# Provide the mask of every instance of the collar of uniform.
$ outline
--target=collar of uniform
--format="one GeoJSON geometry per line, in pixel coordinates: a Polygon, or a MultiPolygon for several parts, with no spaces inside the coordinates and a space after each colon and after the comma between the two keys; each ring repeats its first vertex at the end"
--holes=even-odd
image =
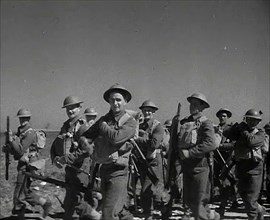
{"type": "Polygon", "coordinates": [[[126,113],[124,110],[120,112],[115,114],[116,113],[114,113],[110,110],[108,114],[109,116],[113,118],[117,123],[121,117],[126,113]]]}
{"type": "Polygon", "coordinates": [[[192,119],[195,121],[199,119],[201,116],[202,118],[202,113],[200,112],[194,115],[192,115],[192,119]]]}
{"type": "Polygon", "coordinates": [[[75,117],[70,120],[69,118],[68,122],[71,127],[74,123],[76,123],[80,118],[81,120],[81,117],[83,116],[79,115],[75,117]]]}
{"type": "Polygon", "coordinates": [[[31,128],[31,124],[28,122],[26,122],[26,124],[22,126],[19,127],[19,133],[23,133],[24,132],[30,128],[31,128]]]}

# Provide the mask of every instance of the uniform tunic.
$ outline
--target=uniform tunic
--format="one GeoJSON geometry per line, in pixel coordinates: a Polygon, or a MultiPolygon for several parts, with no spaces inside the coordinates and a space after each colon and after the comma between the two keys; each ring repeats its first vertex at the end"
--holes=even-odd
{"type": "MultiPolygon", "coordinates": [[[[152,168],[159,181],[159,188],[162,188],[164,185],[163,180],[163,176],[161,150],[161,143],[163,139],[164,134],[164,130],[162,125],[158,121],[154,119],[150,119],[147,123],[146,120],[144,123],[140,124],[139,129],[139,136],[136,140],[136,142],[144,154],[149,164],[152,168]]],[[[160,195],[157,194],[153,188],[153,184],[150,179],[147,175],[147,168],[139,166],[141,173],[142,188],[141,193],[141,205],[144,211],[144,214],[150,216],[153,208],[153,200],[158,201],[156,202],[161,202],[160,195]]]]}
{"type": "Polygon", "coordinates": [[[79,169],[89,172],[90,168],[90,152],[78,146],[79,139],[82,134],[85,130],[83,126],[85,124],[85,120],[80,115],[70,120],[65,121],[62,127],[58,136],[53,143],[51,149],[51,157],[53,161],[56,156],[65,156],[66,161],[67,165],[65,168],[65,182],[69,185],[75,188],[66,188],[66,194],[64,200],[65,220],[72,219],[75,209],[80,216],[86,214],[86,205],[89,212],[91,210],[83,200],[84,194],[76,189],[76,187],[80,187],[82,186],[87,187],[89,182],[89,178],[87,174],[79,171],[79,169]],[[67,137],[67,133],[71,133],[71,137],[67,137]],[[72,165],[73,167],[68,166],[72,165]]]}
{"type": "Polygon", "coordinates": [[[262,181],[263,167],[263,160],[255,160],[253,156],[252,149],[259,148],[259,149],[263,148],[265,136],[264,132],[256,128],[252,129],[252,130],[248,128],[246,124],[242,122],[239,126],[234,126],[228,131],[228,135],[234,140],[236,140],[235,149],[236,169],[238,180],[238,189],[239,193],[242,198],[244,203],[250,220],[256,219],[258,215],[262,212],[262,206],[257,202],[259,195],[262,181]]]}
{"type": "MultiPolygon", "coordinates": [[[[195,145],[188,149],[189,153],[189,158],[187,158],[182,161],[183,177],[183,190],[184,202],[189,206],[193,213],[196,219],[202,219],[204,220],[209,219],[209,214],[208,203],[210,195],[209,170],[209,165],[207,159],[208,153],[216,149],[215,142],[215,137],[214,128],[211,121],[208,119],[202,122],[197,132],[197,140],[195,145]]],[[[186,123],[195,121],[199,120],[202,116],[202,114],[196,114],[198,115],[190,116],[182,120],[180,125],[184,125],[186,123]]]]}
{"type": "Polygon", "coordinates": [[[32,180],[23,173],[25,171],[30,171],[29,163],[28,159],[31,162],[38,159],[38,151],[36,147],[36,134],[29,123],[26,123],[25,125],[18,127],[18,131],[16,135],[18,137],[10,143],[12,147],[17,149],[21,149],[21,154],[14,156],[14,160],[18,160],[17,171],[18,171],[16,184],[14,192],[13,201],[14,206],[13,211],[20,210],[25,207],[25,201],[33,206],[40,205],[40,197],[31,190],[31,186],[32,180]],[[31,151],[32,159],[28,156],[31,151]],[[24,197],[25,195],[25,199],[21,199],[24,197]]]}
{"type": "Polygon", "coordinates": [[[119,120],[127,113],[123,111],[118,114],[114,114],[111,110],[106,115],[102,117],[89,129],[84,134],[85,137],[95,142],[94,159],[96,154],[95,151],[99,152],[95,159],[99,160],[98,156],[102,157],[100,150],[102,149],[104,156],[103,161],[98,161],[102,164],[100,170],[102,198],[102,219],[106,220],[123,219],[133,219],[133,216],[127,211],[125,207],[127,200],[128,167],[129,160],[129,156],[132,146],[128,141],[134,137],[137,124],[133,117],[129,117],[121,126],[119,120]],[[119,156],[114,157],[110,157],[111,154],[119,156]]]}

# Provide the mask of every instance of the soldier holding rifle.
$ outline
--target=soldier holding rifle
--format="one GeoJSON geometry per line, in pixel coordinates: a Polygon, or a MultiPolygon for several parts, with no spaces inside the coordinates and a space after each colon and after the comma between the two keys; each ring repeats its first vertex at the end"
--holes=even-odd
{"type": "Polygon", "coordinates": [[[20,125],[18,128],[18,132],[14,136],[10,130],[6,132],[8,132],[8,143],[3,149],[3,151],[8,152],[14,156],[14,160],[18,161],[17,170],[18,171],[15,189],[13,199],[13,205],[12,213],[18,215],[18,219],[24,219],[24,216],[26,208],[26,202],[33,206],[38,205],[42,206],[43,210],[43,217],[45,218],[49,213],[52,204],[50,200],[46,198],[41,197],[35,193],[31,190],[31,186],[32,180],[24,174],[25,171],[32,172],[36,171],[37,167],[32,166],[39,158],[39,150],[37,146],[37,137],[35,132],[30,123],[31,116],[31,112],[27,109],[22,108],[18,111],[17,116],[19,119],[20,125]]]}
{"type": "Polygon", "coordinates": [[[257,202],[259,195],[262,181],[263,169],[263,161],[262,150],[264,147],[265,133],[257,128],[258,125],[262,119],[260,112],[254,109],[249,109],[244,116],[244,120],[240,124],[236,123],[232,126],[230,130],[227,130],[225,135],[232,140],[236,140],[235,149],[236,171],[238,179],[238,190],[246,208],[247,214],[249,220],[264,220],[265,208],[257,202]]]}
{"type": "MultiPolygon", "coordinates": [[[[236,192],[236,178],[234,174],[234,168],[227,172],[227,177],[221,178],[220,177],[221,172],[224,168],[228,167],[229,164],[233,163],[233,158],[232,156],[234,148],[235,141],[231,141],[230,139],[226,137],[222,133],[222,138],[219,147],[215,152],[214,157],[215,157],[214,172],[214,185],[220,187],[220,193],[221,203],[218,211],[220,215],[224,215],[225,209],[229,199],[231,197],[233,201],[232,207],[238,207],[236,192]]],[[[216,114],[219,120],[219,124],[214,128],[224,131],[228,130],[233,125],[228,123],[228,119],[231,118],[232,114],[230,110],[225,108],[221,108],[216,114]]]]}
{"type": "Polygon", "coordinates": [[[83,144],[79,145],[79,139],[82,134],[87,128],[85,125],[85,121],[80,113],[82,101],[76,96],[69,96],[64,99],[63,106],[69,119],[64,123],[59,134],[51,146],[51,158],[54,164],[59,168],[62,168],[65,164],[65,182],[70,186],[75,186],[73,187],[67,187],[63,205],[65,211],[64,216],[64,220],[71,220],[75,211],[79,214],[80,218],[100,219],[100,214],[87,202],[91,203],[90,196],[79,191],[78,188],[82,187],[87,187],[89,183],[89,177],[87,174],[90,170],[90,156],[93,151],[93,146],[87,143],[87,141],[83,144]]]}
{"type": "Polygon", "coordinates": [[[184,201],[190,208],[196,220],[207,220],[212,219],[219,220],[220,218],[219,214],[209,209],[208,202],[210,197],[209,170],[209,166],[207,158],[209,153],[213,151],[217,148],[217,142],[215,138],[215,131],[212,122],[203,115],[203,111],[210,106],[205,96],[200,93],[195,93],[188,97],[187,99],[190,104],[190,116],[181,120],[180,130],[178,136],[178,150],[181,161],[183,173],[183,191],[184,201]]]}
{"type": "MultiPolygon", "coordinates": [[[[153,117],[158,108],[151,100],[145,100],[139,108],[141,109],[144,117],[144,121],[140,124],[139,129],[139,137],[135,140],[155,174],[159,180],[157,184],[159,184],[158,189],[164,188],[163,174],[162,161],[162,142],[164,134],[164,130],[162,124],[153,117]]],[[[138,170],[139,168],[141,175],[142,186],[141,195],[141,205],[143,209],[143,214],[146,219],[152,219],[153,204],[154,200],[159,203],[162,203],[164,198],[161,197],[161,196],[153,185],[153,183],[147,174],[145,167],[141,167],[139,162],[138,170]]]]}

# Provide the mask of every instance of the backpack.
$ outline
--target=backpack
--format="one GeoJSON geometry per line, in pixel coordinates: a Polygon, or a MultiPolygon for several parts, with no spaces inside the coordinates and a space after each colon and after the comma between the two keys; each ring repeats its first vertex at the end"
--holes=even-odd
{"type": "MultiPolygon", "coordinates": [[[[193,147],[199,142],[201,137],[198,135],[198,131],[202,123],[207,120],[207,116],[203,116],[198,119],[198,120],[185,123],[181,125],[179,130],[178,137],[178,147],[181,149],[189,149],[193,147]]],[[[215,132],[215,137],[214,135],[215,143],[215,148],[216,148],[220,145],[221,139],[222,138],[220,134],[215,132]]]]}
{"type": "Polygon", "coordinates": [[[43,149],[45,147],[46,143],[46,135],[45,131],[41,130],[37,130],[32,128],[30,128],[24,132],[24,134],[28,131],[33,130],[36,134],[36,141],[35,145],[37,148],[38,149],[43,149]]]}
{"type": "Polygon", "coordinates": [[[46,143],[46,135],[45,131],[41,130],[34,130],[36,133],[37,140],[36,145],[38,149],[43,149],[45,147],[46,143]]]}

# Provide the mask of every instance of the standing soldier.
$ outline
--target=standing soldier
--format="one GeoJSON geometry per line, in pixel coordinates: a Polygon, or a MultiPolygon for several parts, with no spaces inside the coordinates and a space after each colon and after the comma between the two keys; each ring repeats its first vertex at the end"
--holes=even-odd
{"type": "MultiPolygon", "coordinates": [[[[145,156],[149,164],[152,168],[154,172],[159,180],[159,184],[161,184],[160,188],[164,187],[163,178],[162,159],[161,155],[162,151],[161,146],[164,134],[164,130],[162,124],[153,117],[158,108],[151,100],[145,100],[139,108],[141,109],[144,117],[144,121],[140,124],[139,129],[139,137],[135,140],[145,156]]],[[[152,211],[154,205],[153,202],[154,196],[156,201],[161,202],[161,198],[158,198],[160,195],[155,194],[153,188],[153,184],[150,179],[146,174],[147,170],[143,167],[138,169],[142,170],[141,171],[141,179],[142,183],[141,196],[141,205],[143,209],[143,213],[146,219],[152,219],[152,211]]]]}
{"type": "Polygon", "coordinates": [[[101,189],[102,195],[102,219],[105,220],[122,219],[129,220],[133,219],[133,215],[126,210],[126,205],[128,196],[127,191],[129,158],[132,148],[132,144],[128,141],[135,136],[137,121],[129,114],[125,110],[126,105],[131,99],[131,93],[119,84],[115,84],[104,93],[103,97],[110,105],[110,109],[108,113],[100,118],[99,120],[85,132],[83,138],[87,137],[90,142],[94,142],[94,150],[93,161],[100,164],[101,189]]]}
{"type": "Polygon", "coordinates": [[[267,202],[270,203],[270,155],[269,146],[270,130],[270,122],[268,123],[264,126],[264,129],[267,136],[266,137],[266,148],[268,143],[268,152],[266,156],[265,167],[266,165],[266,191],[267,195],[266,193],[267,202]]]}
{"type": "Polygon", "coordinates": [[[196,219],[202,219],[204,220],[213,219],[217,220],[221,218],[218,213],[209,210],[208,203],[210,196],[209,170],[208,157],[209,153],[216,149],[217,145],[214,128],[212,122],[203,115],[203,110],[210,107],[204,95],[200,93],[195,93],[188,97],[187,99],[190,104],[190,116],[182,120],[179,135],[178,148],[180,157],[182,162],[183,178],[183,191],[184,201],[192,211],[196,219]]]}
{"type": "Polygon", "coordinates": [[[16,135],[12,135],[12,133],[10,130],[9,137],[9,145],[4,149],[9,151],[14,157],[14,159],[18,161],[17,170],[18,171],[16,184],[14,192],[13,201],[13,206],[12,213],[18,215],[18,219],[24,219],[24,215],[26,206],[25,202],[29,203],[32,206],[38,205],[42,206],[43,210],[43,219],[47,216],[51,207],[51,201],[45,198],[41,197],[36,194],[31,190],[31,186],[32,180],[24,174],[25,171],[29,172],[33,171],[31,164],[39,159],[37,144],[37,136],[35,131],[32,127],[30,123],[31,116],[31,112],[27,109],[22,108],[18,111],[17,116],[19,118],[20,126],[18,127],[18,131],[16,135]]]}
{"type": "Polygon", "coordinates": [[[90,107],[91,108],[86,108],[84,112],[85,118],[86,118],[87,126],[91,127],[94,123],[98,114],[95,110],[94,108],[90,107]]]}
{"type": "MultiPolygon", "coordinates": [[[[233,199],[232,207],[238,207],[236,192],[236,179],[234,173],[234,169],[230,169],[230,177],[223,180],[220,179],[220,175],[225,166],[228,166],[228,164],[233,163],[233,159],[232,155],[234,147],[235,141],[231,141],[230,139],[226,137],[222,133],[222,138],[219,147],[215,152],[214,158],[217,163],[215,163],[214,168],[215,180],[214,182],[215,186],[220,186],[220,191],[221,203],[219,209],[219,213],[224,216],[225,208],[230,197],[233,199]]],[[[231,118],[232,114],[230,110],[225,108],[221,108],[216,114],[219,120],[219,124],[216,127],[222,131],[230,130],[231,124],[228,123],[228,119],[231,118]]]]}
{"type": "Polygon", "coordinates": [[[93,146],[84,144],[82,146],[78,144],[80,137],[87,127],[82,125],[86,124],[81,114],[80,116],[81,105],[82,102],[78,97],[74,96],[69,96],[64,99],[63,108],[65,108],[68,119],[63,125],[59,134],[53,143],[51,149],[51,158],[54,164],[59,168],[61,168],[66,164],[65,171],[65,182],[70,186],[75,186],[66,188],[66,194],[64,200],[63,207],[65,211],[64,218],[66,220],[71,220],[75,210],[81,218],[85,217],[86,215],[90,216],[94,219],[100,219],[100,214],[90,206],[83,200],[84,194],[77,189],[82,186],[87,187],[89,182],[89,176],[84,172],[89,172],[90,166],[89,157],[92,153],[93,149],[93,146]]]}
{"type": "Polygon", "coordinates": [[[238,179],[238,190],[246,208],[248,217],[249,220],[263,220],[264,218],[265,208],[257,202],[259,195],[261,187],[263,170],[263,163],[262,148],[264,147],[265,133],[257,128],[257,126],[261,120],[261,115],[259,111],[253,109],[249,109],[246,113],[243,121],[239,124],[237,123],[233,125],[231,129],[226,132],[228,137],[233,140],[236,140],[235,149],[236,171],[238,179]]]}

